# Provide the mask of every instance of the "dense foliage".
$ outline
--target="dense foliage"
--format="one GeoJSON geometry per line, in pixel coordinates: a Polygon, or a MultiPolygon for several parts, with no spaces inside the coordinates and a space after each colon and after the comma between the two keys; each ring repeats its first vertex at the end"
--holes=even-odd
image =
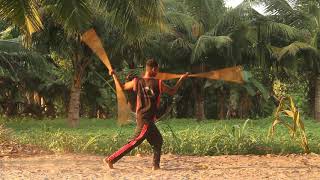
{"type": "MultiPolygon", "coordinates": [[[[270,116],[277,105],[277,98],[284,95],[292,96],[303,116],[315,116],[320,108],[317,104],[320,98],[320,93],[316,91],[319,59],[318,44],[318,29],[317,24],[320,6],[318,2],[297,0],[292,3],[286,0],[254,1],[245,1],[235,8],[227,8],[223,0],[203,0],[199,1],[181,0],[156,0],[139,2],[128,0],[124,1],[104,0],[97,1],[85,0],[60,1],[52,0],[0,0],[0,115],[5,116],[32,116],[37,118],[67,116],[71,120],[77,120],[81,117],[98,118],[111,118],[116,116],[116,102],[113,82],[109,76],[106,69],[93,53],[80,41],[80,35],[91,26],[97,31],[103,42],[112,64],[117,70],[123,82],[141,74],[145,59],[152,56],[160,63],[162,71],[175,73],[188,71],[193,72],[200,72],[238,65],[251,72],[254,78],[248,84],[240,85],[217,81],[197,79],[188,79],[175,97],[162,96],[162,111],[176,118],[195,118],[199,120],[207,118],[223,119],[236,118],[256,118],[270,116]],[[252,7],[257,4],[266,6],[266,14],[261,14],[252,7]]],[[[128,92],[129,101],[134,101],[134,96],[128,92]]]]}

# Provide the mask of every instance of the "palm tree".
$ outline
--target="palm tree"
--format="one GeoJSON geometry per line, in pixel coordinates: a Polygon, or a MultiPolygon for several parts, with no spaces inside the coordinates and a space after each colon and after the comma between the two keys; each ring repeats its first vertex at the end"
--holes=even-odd
{"type": "MultiPolygon", "coordinates": [[[[144,25],[148,25],[160,22],[161,18],[161,1],[156,0],[143,2],[144,3],[130,0],[125,1],[103,0],[99,1],[81,0],[72,0],[68,1],[54,0],[45,0],[41,1],[35,0],[0,0],[0,14],[2,19],[6,20],[19,27],[24,34],[26,39],[30,40],[31,35],[35,32],[44,28],[43,23],[49,18],[57,27],[62,30],[57,33],[62,33],[64,37],[67,37],[73,45],[69,50],[68,58],[72,59],[73,75],[69,105],[68,119],[72,126],[76,125],[79,119],[79,109],[82,78],[90,61],[90,53],[80,41],[80,35],[92,25],[93,7],[104,8],[108,13],[113,24],[119,28],[121,33],[127,35],[125,39],[132,42],[133,40],[129,37],[136,37],[137,33],[142,37],[141,29],[144,25]],[[84,49],[87,54],[82,54],[84,49]],[[42,12],[46,15],[42,17],[42,12]]],[[[62,58],[66,56],[66,52],[63,52],[62,58]]]]}
{"type": "MultiPolygon", "coordinates": [[[[228,37],[224,36],[209,36],[204,33],[211,30],[217,23],[220,17],[222,17],[226,9],[222,0],[183,1],[182,1],[173,1],[169,0],[165,1],[164,0],[166,21],[171,30],[162,33],[154,38],[150,43],[149,53],[159,58],[162,66],[168,70],[173,69],[180,71],[204,71],[204,64],[193,61],[200,58],[198,52],[200,47],[206,47],[210,51],[218,52],[218,51],[231,46],[230,45],[232,40],[228,37]],[[192,65],[193,69],[189,69],[192,65]]],[[[204,107],[204,89],[202,88],[205,82],[204,80],[193,80],[193,91],[189,92],[193,94],[194,100],[194,107],[189,109],[195,109],[195,117],[200,120],[205,118],[204,107]]]]}
{"type": "MultiPolygon", "coordinates": [[[[276,44],[271,41],[276,35],[281,36],[286,40],[296,38],[299,34],[297,30],[287,25],[275,22],[254,10],[250,2],[244,2],[234,9],[227,10],[224,6],[223,1],[216,0],[198,1],[168,1],[164,1],[165,5],[165,11],[167,22],[173,30],[154,38],[150,43],[151,53],[159,57],[163,66],[179,69],[193,66],[195,70],[201,71],[205,70],[204,68],[216,69],[228,66],[241,65],[248,67],[259,66],[270,71],[272,66],[277,66],[276,58],[272,58],[274,53],[271,50],[276,44]]],[[[196,80],[193,87],[194,91],[193,97],[196,97],[194,102],[195,106],[197,119],[204,119],[204,89],[205,81],[196,80]]]]}
{"type": "MultiPolygon", "coordinates": [[[[9,21],[13,24],[19,27],[23,34],[29,45],[30,45],[31,35],[37,31],[43,28],[43,21],[41,15],[40,10],[48,10],[55,19],[55,21],[61,24],[69,35],[75,37],[80,37],[80,33],[87,28],[90,24],[91,17],[91,13],[85,0],[57,1],[46,0],[42,1],[32,0],[25,0],[21,1],[17,0],[10,1],[6,0],[1,0],[0,5],[1,9],[0,10],[1,18],[5,20],[9,21]]],[[[80,89],[77,77],[79,73],[76,69],[75,73],[75,80],[71,89],[71,99],[75,101],[70,101],[69,110],[69,120],[73,125],[78,121],[79,117],[79,112],[77,106],[79,107],[78,99],[80,94],[77,90],[80,89]]],[[[75,62],[79,61],[78,55],[76,53],[74,56],[75,62]]],[[[80,38],[78,38],[78,42],[80,42],[80,38]]]]}
{"type": "Polygon", "coordinates": [[[286,0],[272,0],[263,2],[266,6],[266,11],[272,15],[275,20],[282,23],[287,24],[303,31],[303,39],[299,41],[287,45],[278,50],[278,59],[282,61],[285,65],[289,65],[288,62],[294,65],[295,69],[301,71],[299,72],[304,73],[310,72],[309,79],[309,93],[310,103],[312,111],[312,115],[320,122],[320,95],[319,60],[319,53],[320,51],[319,44],[320,24],[319,26],[320,14],[320,3],[315,0],[298,0],[292,3],[286,0]],[[299,61],[302,57],[305,61],[299,61]],[[293,61],[294,58],[297,61],[293,61]]]}
{"type": "MultiPolygon", "coordinates": [[[[3,113],[9,116],[16,115],[18,114],[19,106],[22,111],[26,111],[30,105],[40,105],[40,102],[33,102],[33,96],[38,95],[40,91],[39,89],[41,82],[48,81],[52,76],[51,72],[54,68],[50,62],[46,58],[46,57],[36,52],[29,51],[22,46],[18,38],[14,39],[8,40],[0,40],[0,77],[1,81],[0,85],[2,90],[0,94],[0,101],[3,107],[3,113]]],[[[41,112],[36,114],[40,116],[41,112]]],[[[35,111],[39,112],[40,109],[35,111]]]]}

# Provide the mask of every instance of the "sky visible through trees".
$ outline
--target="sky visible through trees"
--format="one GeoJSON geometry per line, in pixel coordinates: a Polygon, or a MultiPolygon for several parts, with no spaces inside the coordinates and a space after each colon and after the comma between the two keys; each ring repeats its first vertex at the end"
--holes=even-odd
{"type": "MultiPolygon", "coordinates": [[[[225,0],[226,6],[232,7],[233,8],[237,6],[244,1],[242,0],[225,0]]],[[[259,12],[263,14],[264,14],[264,7],[260,5],[258,6],[253,7],[259,12]]]]}

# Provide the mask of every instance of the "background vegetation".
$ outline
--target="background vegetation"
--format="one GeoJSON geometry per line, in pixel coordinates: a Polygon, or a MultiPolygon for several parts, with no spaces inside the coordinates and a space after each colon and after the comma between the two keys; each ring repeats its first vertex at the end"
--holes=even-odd
{"type": "MultiPolygon", "coordinates": [[[[316,124],[311,119],[320,120],[319,33],[320,3],[315,0],[246,0],[235,8],[227,8],[223,0],[147,0],[138,2],[133,0],[72,0],[68,1],[50,0],[0,0],[0,116],[8,127],[13,128],[19,141],[26,143],[34,143],[49,149],[82,152],[109,153],[125,142],[126,133],[131,131],[132,126],[116,128],[113,120],[98,120],[116,118],[116,96],[114,90],[114,84],[106,69],[96,56],[80,40],[81,34],[90,28],[94,28],[101,38],[113,65],[124,82],[142,74],[145,60],[150,57],[158,61],[162,71],[176,73],[189,71],[195,73],[241,65],[253,75],[245,85],[201,79],[188,79],[175,97],[162,96],[161,113],[167,112],[166,116],[173,119],[170,123],[178,138],[172,138],[165,124],[160,125],[165,133],[165,151],[183,154],[191,153],[204,155],[223,154],[300,152],[286,139],[281,139],[281,132],[278,138],[271,142],[265,136],[279,99],[284,96],[291,96],[296,104],[303,119],[308,119],[306,127],[311,151],[318,152],[319,146],[316,142],[316,124]],[[79,127],[72,129],[66,129],[63,119],[80,122],[79,127]],[[215,121],[211,119],[249,119],[255,119],[244,125],[242,121],[215,121]],[[210,142],[191,147],[185,147],[187,142],[191,142],[196,138],[201,142],[210,142]],[[254,9],[253,5],[261,5],[265,7],[265,13],[261,14],[254,9]],[[104,143],[116,143],[114,147],[104,143]],[[208,131],[201,133],[202,127],[208,131]],[[196,124],[195,120],[204,122],[196,124]],[[36,121],[28,121],[32,117],[36,121]]],[[[128,101],[134,104],[134,95],[128,91],[128,101]]],[[[138,151],[147,151],[143,145],[138,151]]]]}
{"type": "MultiPolygon", "coordinates": [[[[164,143],[163,152],[168,153],[184,155],[220,155],[243,154],[278,154],[305,153],[301,147],[299,138],[292,140],[286,128],[282,126],[277,126],[274,138],[268,137],[268,132],[273,121],[269,118],[258,120],[250,120],[246,121],[242,120],[218,121],[207,120],[199,123],[189,119],[172,119],[157,123],[164,138],[164,143]]],[[[102,121],[98,119],[81,119],[80,123],[78,128],[69,128],[63,119],[45,120],[38,122],[31,119],[5,121],[6,127],[12,130],[12,138],[21,143],[36,145],[44,149],[56,152],[66,152],[87,153],[105,155],[111,154],[125,144],[132,136],[135,126],[134,124],[124,126],[119,128],[113,120],[102,121]]],[[[316,123],[310,120],[305,121],[306,132],[309,139],[310,152],[319,153],[320,145],[318,139],[320,138],[319,131],[320,130],[316,123]]],[[[144,142],[130,154],[145,154],[152,153],[152,149],[148,143],[144,142]]]]}

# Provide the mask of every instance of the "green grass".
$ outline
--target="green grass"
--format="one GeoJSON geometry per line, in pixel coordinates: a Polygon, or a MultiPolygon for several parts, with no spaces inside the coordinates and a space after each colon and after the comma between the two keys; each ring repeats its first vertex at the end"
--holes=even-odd
{"type": "MultiPolygon", "coordinates": [[[[222,120],[224,121],[210,120],[204,121],[199,123],[191,119],[173,119],[164,121],[157,124],[163,136],[164,140],[163,152],[168,153],[186,155],[203,155],[258,154],[276,154],[303,153],[303,149],[299,145],[299,140],[293,141],[290,137],[286,128],[277,126],[275,135],[273,139],[267,137],[272,122],[271,118],[257,120],[249,120],[245,125],[245,120],[222,120]]],[[[37,145],[43,148],[57,152],[72,152],[98,154],[104,155],[109,154],[115,151],[127,142],[132,136],[134,131],[135,125],[118,126],[114,120],[81,119],[79,127],[72,129],[68,127],[65,119],[44,120],[24,119],[0,119],[0,123],[2,122],[8,128],[13,130],[13,138],[21,143],[37,145]]],[[[309,120],[304,121],[311,151],[320,154],[320,128],[319,123],[309,120]]],[[[146,141],[130,154],[143,153],[151,153],[152,149],[146,141]]]]}

